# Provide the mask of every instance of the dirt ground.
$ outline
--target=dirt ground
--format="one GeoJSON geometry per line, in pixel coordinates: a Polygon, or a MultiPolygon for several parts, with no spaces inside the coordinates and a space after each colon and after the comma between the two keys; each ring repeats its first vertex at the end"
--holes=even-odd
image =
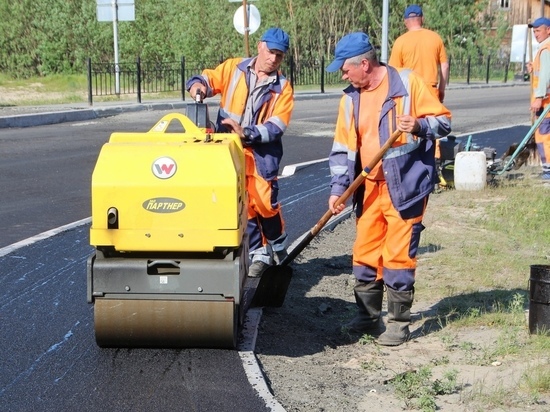
{"type": "MultiPolygon", "coordinates": [[[[397,396],[393,381],[406,372],[419,373],[424,366],[432,372],[431,381],[441,380],[450,369],[457,371],[456,380],[459,387],[450,394],[435,396],[435,405],[422,410],[461,411],[550,411],[550,393],[534,400],[520,389],[521,376],[533,362],[520,356],[505,356],[482,362],[477,361],[499,337],[503,330],[487,327],[446,330],[435,315],[439,301],[417,291],[412,311],[413,318],[411,340],[397,348],[378,346],[371,340],[343,332],[341,325],[352,318],[355,312],[353,293],[354,278],[351,274],[351,251],[355,233],[354,218],[348,218],[331,231],[321,232],[293,263],[294,275],[284,305],[280,308],[264,308],[255,352],[275,397],[288,412],[398,411],[415,409],[414,401],[397,396]]],[[[429,229],[431,217],[441,202],[445,202],[444,196],[432,195],[424,223],[429,229]]],[[[419,268],[417,272],[417,285],[427,281],[423,271],[423,257],[419,255],[419,268]]],[[[550,369],[550,362],[547,357],[544,361],[550,369]]]]}

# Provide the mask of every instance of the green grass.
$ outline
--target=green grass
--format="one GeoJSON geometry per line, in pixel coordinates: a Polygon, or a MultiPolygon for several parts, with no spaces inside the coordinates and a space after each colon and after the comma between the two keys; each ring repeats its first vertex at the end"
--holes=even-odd
{"type": "MultiPolygon", "coordinates": [[[[419,295],[431,296],[437,303],[434,317],[425,319],[424,330],[437,332],[443,345],[448,352],[461,354],[462,363],[482,367],[492,367],[496,364],[521,359],[529,360],[520,382],[513,389],[488,385],[488,382],[479,381],[462,395],[463,401],[473,410],[485,410],[537,403],[541,395],[550,393],[550,336],[529,334],[526,312],[529,307],[529,289],[530,265],[550,265],[550,229],[547,224],[550,220],[550,187],[545,187],[538,178],[539,168],[524,168],[514,176],[500,176],[495,184],[481,191],[464,191],[448,190],[431,196],[425,220],[426,229],[421,237],[417,289],[419,295]],[[484,344],[462,338],[464,330],[480,331],[491,329],[494,339],[484,344]]],[[[430,410],[429,402],[423,406],[418,403],[419,394],[415,394],[415,403],[405,402],[408,408],[430,410]]],[[[425,376],[424,382],[416,385],[429,388],[425,376]]]]}
{"type": "Polygon", "coordinates": [[[406,372],[396,376],[392,383],[396,393],[397,397],[403,401],[408,409],[416,409],[428,412],[437,410],[436,399],[436,395],[450,394],[456,392],[459,388],[457,381],[458,372],[452,369],[445,372],[443,379],[439,380],[432,380],[432,372],[430,368],[426,366],[416,371],[406,372]]]}
{"type": "Polygon", "coordinates": [[[25,79],[13,79],[0,73],[0,87],[4,87],[12,89],[29,89],[44,93],[57,92],[76,92],[85,91],[87,88],[87,80],[85,75],[53,75],[45,77],[40,77],[25,79]]]}
{"type": "MultiPolygon", "coordinates": [[[[444,199],[445,205],[434,207],[432,202],[428,208],[428,215],[434,215],[427,223],[421,242],[421,250],[427,251],[419,256],[419,260],[427,260],[429,268],[433,267],[439,277],[442,271],[449,277],[449,283],[438,282],[438,294],[442,295],[456,293],[472,293],[476,291],[525,289],[529,273],[529,264],[549,264],[550,248],[550,229],[543,222],[550,222],[550,189],[526,181],[513,184],[504,182],[497,187],[475,192],[449,191],[436,195],[444,199]],[[462,280],[460,291],[448,291],[449,285],[455,288],[456,282],[450,281],[457,276],[462,280]]],[[[420,265],[420,270],[427,265],[420,265]]]]}
{"type": "MultiPolygon", "coordinates": [[[[88,87],[86,75],[55,75],[25,79],[14,79],[0,74],[0,107],[5,106],[21,106],[78,103],[88,103],[88,87]]],[[[121,94],[117,95],[92,96],[93,102],[107,102],[130,101],[137,102],[137,94],[121,94]]],[[[181,91],[175,91],[171,92],[142,93],[142,101],[148,101],[162,99],[171,99],[176,100],[181,99],[181,91]]]]}
{"type": "Polygon", "coordinates": [[[25,79],[26,80],[8,78],[4,75],[0,75],[0,106],[14,106],[37,105],[72,103],[83,102],[87,102],[87,81],[85,75],[54,75],[45,77],[25,79]]]}
{"type": "Polygon", "coordinates": [[[522,385],[531,395],[536,395],[542,392],[546,393],[550,392],[550,365],[538,365],[533,368],[525,372],[522,378],[522,385]]]}

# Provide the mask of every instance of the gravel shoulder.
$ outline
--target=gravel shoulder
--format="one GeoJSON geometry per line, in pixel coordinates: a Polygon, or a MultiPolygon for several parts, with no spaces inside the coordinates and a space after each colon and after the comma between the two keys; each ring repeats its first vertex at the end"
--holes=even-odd
{"type": "MultiPolygon", "coordinates": [[[[522,378],[525,371],[536,366],[550,367],[550,357],[532,359],[521,354],[497,355],[491,350],[508,331],[500,325],[453,327],[442,321],[438,315],[440,307],[452,300],[430,292],[453,282],[453,272],[433,276],[430,260],[444,249],[456,247],[452,242],[432,251],[425,245],[420,255],[417,273],[417,291],[412,309],[413,318],[411,340],[401,346],[392,348],[379,346],[367,336],[354,336],[342,331],[341,325],[352,318],[356,312],[353,291],[354,278],[351,274],[351,252],[355,234],[354,218],[348,218],[331,230],[321,232],[293,263],[294,275],[284,305],[280,308],[264,308],[255,351],[274,396],[288,412],[321,411],[398,411],[414,409],[452,411],[550,411],[550,392],[534,397],[522,390],[522,378]],[[417,400],[400,396],[394,383],[406,373],[418,374],[429,369],[430,382],[443,381],[452,370],[456,375],[456,388],[449,393],[434,395],[435,405],[421,409],[417,400]]],[[[445,232],[451,224],[466,225],[462,216],[456,216],[456,222],[442,222],[445,207],[452,207],[453,199],[461,195],[454,190],[432,195],[424,222],[427,232],[445,232]]],[[[521,344],[529,339],[527,321],[524,329],[514,338],[521,344]]]]}

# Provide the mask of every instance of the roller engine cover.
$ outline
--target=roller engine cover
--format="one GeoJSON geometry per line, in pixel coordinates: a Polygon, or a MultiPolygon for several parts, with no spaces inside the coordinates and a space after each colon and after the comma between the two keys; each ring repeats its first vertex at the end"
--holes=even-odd
{"type": "MultiPolygon", "coordinates": [[[[113,133],[101,150],[92,177],[92,222],[89,241],[97,250],[88,260],[88,302],[93,303],[96,340],[99,346],[120,347],[235,347],[238,325],[243,316],[241,301],[248,268],[248,254],[245,230],[247,222],[247,197],[245,186],[244,150],[238,134],[216,134],[198,126],[185,115],[173,113],[164,117],[147,133],[113,133]],[[173,121],[179,121],[184,132],[166,132],[173,121]]],[[[204,106],[194,108],[196,114],[204,115],[204,106]]]]}

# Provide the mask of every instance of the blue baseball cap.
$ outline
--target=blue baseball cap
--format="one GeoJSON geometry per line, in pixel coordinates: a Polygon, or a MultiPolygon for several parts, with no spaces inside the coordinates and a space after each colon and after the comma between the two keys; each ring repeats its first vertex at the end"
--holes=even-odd
{"type": "Polygon", "coordinates": [[[409,5],[406,9],[404,13],[404,18],[414,17],[418,17],[423,16],[422,8],[418,5],[414,4],[413,5],[409,5]]]}
{"type": "Polygon", "coordinates": [[[284,53],[286,53],[289,47],[289,37],[286,32],[279,28],[270,28],[262,35],[261,41],[266,42],[267,46],[270,50],[273,49],[281,51],[284,53]]]}
{"type": "Polygon", "coordinates": [[[543,17],[541,17],[537,19],[532,23],[528,24],[528,27],[533,28],[537,28],[543,25],[550,27],[550,19],[543,17]]]}
{"type": "Polygon", "coordinates": [[[373,49],[373,47],[370,42],[367,34],[360,32],[354,32],[356,33],[351,33],[343,37],[337,44],[335,48],[335,60],[326,67],[326,72],[334,72],[340,69],[348,58],[358,56],[373,49]]]}

